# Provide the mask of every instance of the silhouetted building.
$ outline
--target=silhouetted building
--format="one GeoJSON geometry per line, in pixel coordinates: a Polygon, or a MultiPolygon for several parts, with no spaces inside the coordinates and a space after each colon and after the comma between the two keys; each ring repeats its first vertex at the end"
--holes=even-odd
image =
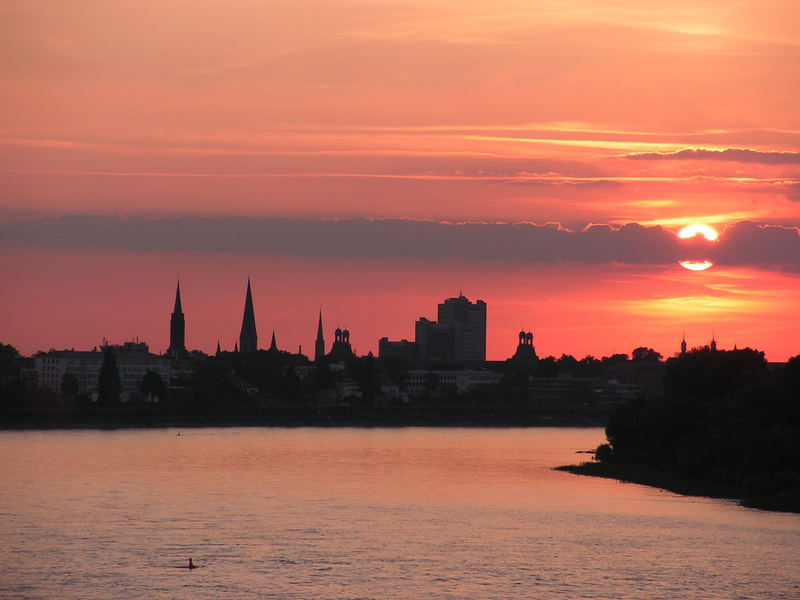
{"type": "Polygon", "coordinates": [[[624,383],[614,380],[605,381],[595,378],[573,378],[568,375],[561,375],[556,378],[536,378],[531,381],[529,389],[532,400],[537,403],[541,410],[557,412],[566,409],[577,406],[601,408],[608,410],[642,396],[642,388],[638,384],[624,383]]]}
{"type": "Polygon", "coordinates": [[[322,322],[321,309],[319,315],[317,335],[315,343],[315,348],[314,361],[317,362],[323,359],[325,355],[325,344],[323,334],[323,326],[322,322]]]}
{"type": "Polygon", "coordinates": [[[471,303],[463,294],[456,298],[450,298],[438,305],[438,323],[422,317],[415,323],[415,338],[420,358],[424,360],[454,363],[479,364],[485,362],[486,335],[486,303],[481,300],[471,303]]]}
{"type": "Polygon", "coordinates": [[[95,394],[98,389],[100,371],[103,361],[103,350],[109,348],[115,353],[120,376],[122,400],[124,401],[139,393],[141,382],[147,371],[156,371],[167,386],[170,381],[170,362],[167,358],[150,353],[147,344],[138,342],[126,342],[121,345],[105,345],[90,351],[67,350],[42,352],[34,356],[39,381],[55,391],[59,391],[64,374],[68,372],[74,374],[79,383],[79,393],[95,394]]]}
{"type": "Polygon", "coordinates": [[[343,360],[354,356],[350,342],[350,335],[349,330],[337,328],[335,331],[335,339],[330,351],[326,357],[332,360],[343,360]]]}
{"type": "Polygon", "coordinates": [[[717,343],[715,339],[715,335],[712,334],[712,339],[710,343],[710,349],[712,352],[716,352],[717,350],[717,343]]]}
{"type": "Polygon", "coordinates": [[[687,344],[685,338],[685,332],[682,338],[680,355],[685,355],[687,352],[687,344]]]}
{"type": "Polygon", "coordinates": [[[399,341],[390,341],[388,337],[384,337],[379,340],[379,350],[378,355],[380,359],[393,358],[397,358],[407,360],[412,360],[418,358],[418,347],[416,343],[404,339],[399,341]]]}
{"type": "Polygon", "coordinates": [[[502,379],[502,374],[493,371],[479,370],[410,370],[408,373],[407,394],[413,396],[427,392],[435,395],[444,393],[449,389],[462,393],[474,390],[483,387],[498,385],[502,379]]]}
{"type": "Polygon", "coordinates": [[[278,348],[277,348],[275,332],[273,330],[272,334],[271,341],[270,345],[268,349],[269,352],[279,352],[278,348]]]}
{"type": "Polygon", "coordinates": [[[244,353],[257,352],[257,335],[250,280],[248,277],[246,297],[242,325],[240,334],[238,350],[244,353]]]}
{"type": "Polygon", "coordinates": [[[185,337],[185,319],[182,311],[179,281],[177,284],[174,308],[170,321],[170,344],[167,350],[167,355],[174,359],[178,359],[182,357],[186,354],[185,337]]]}
{"type": "Polygon", "coordinates": [[[533,336],[532,332],[519,331],[519,343],[512,360],[517,361],[535,362],[537,359],[533,342],[533,336]]]}

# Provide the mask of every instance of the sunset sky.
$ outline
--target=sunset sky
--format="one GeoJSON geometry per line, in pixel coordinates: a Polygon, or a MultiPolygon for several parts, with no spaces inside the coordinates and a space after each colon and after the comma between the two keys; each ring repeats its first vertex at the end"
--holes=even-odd
{"type": "Polygon", "coordinates": [[[668,356],[677,351],[684,331],[689,347],[706,344],[714,334],[721,347],[758,347],[774,362],[800,354],[800,8],[796,1],[733,2],[676,0],[659,7],[647,2],[410,0],[215,1],[0,0],[0,340],[24,352],[142,339],[157,353],[166,350],[176,279],[180,276],[188,346],[212,353],[218,341],[229,350],[239,336],[247,277],[251,277],[260,345],[266,347],[273,329],[281,349],[312,351],[318,310],[322,309],[329,344],[336,326],[348,327],[357,352],[376,351],[379,337],[413,339],[414,319],[436,317],[436,303],[459,292],[488,305],[487,358],[500,360],[513,354],[519,329],[533,330],[538,355],[606,355],[648,345],[668,356]],[[679,240],[675,233],[691,222],[712,225],[720,241],[679,240]],[[677,261],[709,258],[715,265],[706,271],[687,271],[677,261]]]}

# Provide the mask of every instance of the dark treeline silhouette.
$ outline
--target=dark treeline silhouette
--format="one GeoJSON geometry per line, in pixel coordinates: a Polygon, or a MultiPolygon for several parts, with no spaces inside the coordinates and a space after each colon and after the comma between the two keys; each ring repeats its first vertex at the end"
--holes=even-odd
{"type": "Polygon", "coordinates": [[[218,352],[214,357],[196,353],[177,361],[167,385],[158,372],[147,370],[135,390],[131,388],[120,398],[120,365],[109,347],[104,351],[95,389],[88,389],[73,373],[65,372],[56,389],[45,386],[37,375],[33,358],[22,357],[12,346],[2,346],[0,354],[0,424],[8,427],[51,426],[129,426],[183,424],[407,424],[604,425],[614,405],[625,399],[615,398],[595,382],[641,375],[654,367],[659,374],[664,369],[658,353],[646,347],[635,349],[630,360],[625,354],[577,359],[568,355],[538,359],[533,354],[489,363],[477,370],[436,360],[425,363],[398,357],[379,358],[345,353],[311,362],[306,356],[272,348],[253,352],[218,352]],[[454,373],[486,374],[488,383],[470,383],[468,387],[454,383],[454,373]],[[536,382],[559,382],[541,387],[536,382]]]}
{"type": "Polygon", "coordinates": [[[663,397],[642,398],[621,407],[611,418],[606,429],[608,443],[597,448],[596,457],[599,463],[585,465],[584,473],[614,476],[682,491],[742,498],[748,505],[800,512],[800,355],[793,358],[784,365],[770,370],[761,351],[749,349],[722,351],[700,348],[667,361],[663,397]]]}
{"type": "Polygon", "coordinates": [[[550,356],[539,359],[535,371],[536,377],[552,378],[564,375],[580,378],[603,377],[616,365],[627,364],[638,366],[660,363],[662,355],[653,349],[645,347],[638,347],[632,351],[630,359],[627,354],[617,353],[599,358],[589,355],[579,359],[567,354],[563,354],[558,358],[550,356]]]}

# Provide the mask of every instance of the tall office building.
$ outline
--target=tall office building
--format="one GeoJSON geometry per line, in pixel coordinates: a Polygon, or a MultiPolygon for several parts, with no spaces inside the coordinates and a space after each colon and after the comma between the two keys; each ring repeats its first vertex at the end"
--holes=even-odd
{"type": "Polygon", "coordinates": [[[486,346],[486,303],[481,300],[471,303],[463,294],[457,297],[447,299],[438,305],[438,321],[434,322],[422,317],[415,323],[415,339],[420,357],[424,360],[466,364],[477,364],[485,362],[486,346]]]}
{"type": "Polygon", "coordinates": [[[475,363],[484,362],[486,353],[486,303],[481,300],[471,303],[462,295],[456,298],[450,298],[438,305],[438,326],[454,330],[454,353],[456,362],[475,363]]]}

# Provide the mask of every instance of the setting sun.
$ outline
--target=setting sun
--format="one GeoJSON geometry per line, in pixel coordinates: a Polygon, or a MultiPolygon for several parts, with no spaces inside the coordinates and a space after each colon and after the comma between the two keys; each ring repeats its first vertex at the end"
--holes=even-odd
{"type": "Polygon", "coordinates": [[[714,265],[712,262],[707,260],[703,261],[687,260],[678,262],[681,266],[689,270],[696,271],[702,271],[707,269],[714,265]]]}
{"type": "Polygon", "coordinates": [[[699,234],[703,236],[706,240],[715,241],[718,239],[718,233],[710,226],[703,224],[692,224],[681,229],[677,236],[684,239],[693,237],[699,234]]]}

